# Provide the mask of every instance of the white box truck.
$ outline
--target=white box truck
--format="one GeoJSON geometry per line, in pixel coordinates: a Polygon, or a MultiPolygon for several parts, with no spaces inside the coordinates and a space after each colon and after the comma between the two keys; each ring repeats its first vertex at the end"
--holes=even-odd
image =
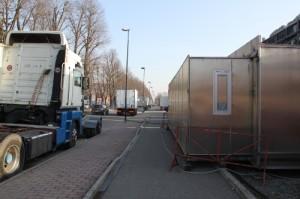
{"type": "Polygon", "coordinates": [[[127,90],[127,106],[126,108],[125,105],[125,92],[126,90],[117,90],[116,93],[116,99],[117,111],[117,115],[124,115],[126,111],[124,110],[127,108],[127,115],[135,115],[137,114],[138,100],[138,91],[136,90],[127,90]]]}
{"type": "Polygon", "coordinates": [[[167,95],[164,95],[160,96],[160,109],[163,110],[168,111],[168,104],[169,106],[168,100],[168,96],[167,95]]]}

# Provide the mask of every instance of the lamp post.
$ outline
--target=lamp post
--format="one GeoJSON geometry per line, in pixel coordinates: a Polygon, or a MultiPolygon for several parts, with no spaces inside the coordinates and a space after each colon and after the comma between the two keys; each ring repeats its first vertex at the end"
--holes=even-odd
{"type": "Polygon", "coordinates": [[[127,51],[126,64],[126,68],[125,83],[125,114],[124,119],[126,123],[127,120],[127,79],[128,67],[128,63],[129,47],[129,37],[130,29],[128,28],[122,28],[122,32],[123,31],[127,32],[127,51]]]}
{"type": "Polygon", "coordinates": [[[150,96],[149,95],[150,101],[151,102],[152,101],[151,88],[151,81],[148,81],[149,86],[148,87],[149,92],[150,96]]]}
{"type": "Polygon", "coordinates": [[[151,96],[152,100],[152,103],[153,105],[155,100],[153,90],[153,86],[151,86],[150,89],[151,96]]]}
{"type": "Polygon", "coordinates": [[[141,68],[143,71],[143,105],[145,109],[145,96],[144,92],[145,84],[144,86],[145,78],[145,72],[146,68],[145,67],[141,67],[141,68]]]}

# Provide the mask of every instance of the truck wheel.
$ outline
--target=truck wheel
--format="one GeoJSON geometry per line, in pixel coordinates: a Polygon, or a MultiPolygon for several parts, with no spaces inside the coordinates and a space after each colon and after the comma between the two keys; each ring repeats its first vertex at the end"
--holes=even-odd
{"type": "Polygon", "coordinates": [[[94,131],[95,133],[94,129],[88,128],[87,127],[84,131],[84,134],[86,138],[90,138],[94,136],[95,135],[94,131]]]}
{"type": "Polygon", "coordinates": [[[70,140],[67,144],[67,148],[71,148],[75,146],[77,141],[78,136],[78,132],[77,127],[75,123],[72,123],[72,126],[70,130],[70,138],[69,138],[70,140]]]}
{"type": "Polygon", "coordinates": [[[16,134],[9,134],[0,144],[0,178],[5,177],[9,177],[15,174],[21,170],[22,170],[24,163],[24,148],[22,145],[22,139],[20,135],[16,134]]]}

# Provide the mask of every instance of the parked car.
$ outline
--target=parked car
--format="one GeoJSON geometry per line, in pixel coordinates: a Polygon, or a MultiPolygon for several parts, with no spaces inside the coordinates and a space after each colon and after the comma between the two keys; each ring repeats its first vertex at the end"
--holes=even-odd
{"type": "Polygon", "coordinates": [[[93,105],[92,110],[92,114],[93,114],[108,115],[109,111],[109,110],[106,105],[93,105]]]}

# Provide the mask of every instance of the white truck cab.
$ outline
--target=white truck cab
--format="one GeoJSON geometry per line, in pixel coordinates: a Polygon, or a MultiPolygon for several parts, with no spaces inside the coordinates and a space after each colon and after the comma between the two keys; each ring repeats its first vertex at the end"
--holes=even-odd
{"type": "Polygon", "coordinates": [[[53,151],[58,147],[63,145],[67,148],[75,146],[78,136],[93,136],[101,132],[102,122],[102,118],[96,117],[83,116],[82,112],[84,79],[84,69],[79,56],[72,52],[69,48],[64,35],[60,32],[53,32],[49,31],[39,32],[35,32],[14,31],[7,34],[6,44],[0,44],[0,161],[0,179],[4,177],[9,177],[15,174],[23,168],[24,162],[28,161],[48,152],[53,151]]]}
{"type": "Polygon", "coordinates": [[[82,105],[82,94],[84,71],[81,61],[81,58],[70,50],[63,32],[53,31],[42,31],[44,32],[32,31],[28,32],[24,31],[13,31],[8,33],[6,43],[0,45],[0,111],[4,112],[4,118],[1,120],[12,122],[17,122],[19,116],[24,115],[23,110],[34,107],[35,111],[34,115],[40,117],[40,122],[53,122],[55,113],[52,110],[65,109],[79,109],[82,105]]]}

